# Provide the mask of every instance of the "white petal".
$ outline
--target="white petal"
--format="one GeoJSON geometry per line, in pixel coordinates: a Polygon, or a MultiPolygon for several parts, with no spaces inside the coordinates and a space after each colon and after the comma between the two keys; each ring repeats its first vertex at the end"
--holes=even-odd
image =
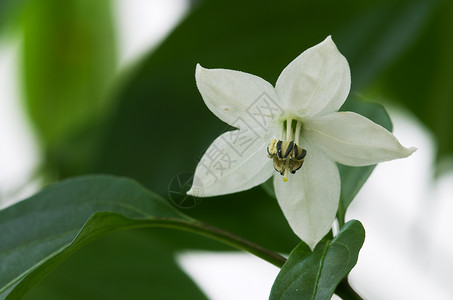
{"type": "Polygon", "coordinates": [[[321,43],[305,51],[295,59],[283,70],[276,83],[276,91],[281,99],[283,107],[294,112],[300,116],[321,115],[336,111],[339,109],[346,99],[350,89],[351,79],[349,66],[346,59],[338,50],[330,36],[321,43]]]}
{"type": "Polygon", "coordinates": [[[406,148],[401,145],[394,135],[381,126],[358,114],[351,112],[336,112],[304,123],[304,132],[303,137],[309,140],[314,144],[324,150],[333,160],[346,165],[355,166],[361,166],[368,165],[390,160],[407,157],[414,152],[417,148],[406,148]]]}
{"type": "Polygon", "coordinates": [[[250,127],[264,126],[262,120],[263,116],[257,116],[255,112],[259,111],[273,119],[281,113],[282,109],[278,107],[275,91],[272,85],[263,79],[254,75],[238,71],[222,69],[207,69],[202,67],[198,64],[196,70],[196,80],[198,88],[207,107],[219,118],[232,126],[240,128],[241,124],[237,124],[237,119],[242,119],[250,127]]]}
{"type": "Polygon", "coordinates": [[[264,182],[271,176],[273,171],[272,160],[267,157],[266,145],[263,139],[255,132],[251,129],[245,130],[241,130],[228,131],[219,136],[210,146],[201,159],[195,171],[193,186],[187,194],[199,197],[206,197],[233,193],[249,189],[264,182]]]}
{"type": "Polygon", "coordinates": [[[313,250],[316,245],[329,231],[335,218],[338,206],[340,194],[340,179],[338,170],[336,164],[319,151],[312,147],[308,147],[304,165],[294,174],[290,174],[287,182],[283,182],[282,176],[276,174],[274,177],[274,186],[278,202],[293,231],[313,250]]]}

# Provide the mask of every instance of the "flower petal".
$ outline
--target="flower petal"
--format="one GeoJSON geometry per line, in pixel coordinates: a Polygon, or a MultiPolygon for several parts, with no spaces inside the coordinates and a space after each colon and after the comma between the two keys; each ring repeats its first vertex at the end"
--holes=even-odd
{"type": "Polygon", "coordinates": [[[335,112],[309,121],[304,124],[304,133],[302,139],[306,138],[324,150],[333,160],[346,165],[355,166],[361,166],[368,165],[390,160],[407,157],[414,152],[417,148],[406,148],[401,145],[394,135],[381,126],[362,116],[356,113],[350,112],[335,112]]]}
{"type": "Polygon", "coordinates": [[[240,118],[250,127],[262,126],[260,120],[253,116],[253,111],[254,105],[262,105],[263,101],[271,102],[272,106],[270,113],[279,113],[280,110],[276,104],[277,102],[275,91],[272,85],[263,79],[254,75],[238,71],[222,69],[207,69],[202,67],[198,64],[196,68],[196,80],[198,88],[206,105],[218,118],[227,123],[238,128],[242,124],[237,124],[237,119],[240,118]]]}
{"type": "Polygon", "coordinates": [[[340,53],[329,35],[323,42],[308,49],[301,54],[295,59],[283,70],[276,83],[276,91],[280,98],[284,107],[289,110],[295,111],[297,115],[302,116],[321,115],[336,111],[339,109],[346,99],[350,89],[351,82],[350,69],[347,61],[344,56],[340,53]]]}
{"type": "Polygon", "coordinates": [[[188,194],[200,197],[206,197],[233,193],[249,189],[264,182],[271,176],[273,171],[272,160],[267,157],[266,146],[263,139],[255,133],[252,129],[242,130],[243,129],[226,132],[219,136],[210,146],[204,154],[195,171],[193,184],[188,194]]]}
{"type": "Polygon", "coordinates": [[[293,231],[306,243],[313,249],[316,245],[329,231],[335,218],[338,206],[340,194],[340,179],[338,170],[336,164],[315,148],[308,145],[307,150],[307,154],[303,167],[294,174],[290,174],[287,182],[283,182],[282,177],[278,175],[274,175],[274,186],[278,202],[293,231]]]}

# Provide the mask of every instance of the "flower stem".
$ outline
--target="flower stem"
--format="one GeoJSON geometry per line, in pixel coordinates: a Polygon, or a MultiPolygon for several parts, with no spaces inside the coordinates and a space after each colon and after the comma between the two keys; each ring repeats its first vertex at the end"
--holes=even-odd
{"type": "Polygon", "coordinates": [[[278,267],[281,268],[286,261],[286,258],[272,251],[243,238],[232,233],[206,223],[198,221],[193,222],[172,220],[171,223],[165,224],[164,227],[169,227],[181,229],[203,235],[207,237],[212,238],[230,246],[246,251],[256,256],[261,258],[278,267]]]}
{"type": "Polygon", "coordinates": [[[342,204],[341,198],[340,200],[337,212],[337,217],[339,228],[340,229],[342,228],[345,223],[345,211],[343,207],[343,202],[342,204]]]}
{"type": "MultiPolygon", "coordinates": [[[[200,221],[186,221],[171,219],[162,219],[161,222],[154,223],[154,226],[180,229],[202,235],[214,239],[238,249],[244,250],[280,268],[282,268],[286,261],[286,258],[272,251],[254,243],[230,232],[200,221]]],[[[335,292],[338,296],[345,300],[363,300],[354,290],[349,284],[347,278],[344,278],[339,284],[336,289],[335,292]]]]}

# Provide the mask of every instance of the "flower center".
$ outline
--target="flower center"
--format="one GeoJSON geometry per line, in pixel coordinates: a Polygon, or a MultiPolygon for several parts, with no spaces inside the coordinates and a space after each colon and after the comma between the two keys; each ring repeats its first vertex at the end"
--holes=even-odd
{"type": "Polygon", "coordinates": [[[287,182],[289,173],[294,174],[302,167],[307,151],[299,146],[299,139],[302,122],[289,118],[283,122],[282,131],[280,139],[272,139],[267,147],[268,157],[273,159],[274,169],[283,176],[283,181],[287,182]]]}

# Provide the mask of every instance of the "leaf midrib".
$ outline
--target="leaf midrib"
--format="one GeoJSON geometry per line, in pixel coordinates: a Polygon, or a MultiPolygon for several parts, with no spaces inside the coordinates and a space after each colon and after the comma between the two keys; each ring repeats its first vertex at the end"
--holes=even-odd
{"type": "Polygon", "coordinates": [[[11,286],[22,279],[32,271],[47,261],[51,258],[57,255],[70,245],[71,245],[72,241],[68,243],[66,243],[66,244],[55,251],[51,253],[32,266],[10,281],[0,289],[0,294],[1,294],[11,286]]]}
{"type": "MultiPolygon", "coordinates": [[[[65,231],[60,233],[49,235],[44,236],[39,239],[30,241],[26,243],[21,243],[21,244],[2,252],[0,257],[6,257],[10,253],[14,252],[20,249],[25,248],[43,243],[45,241],[50,241],[58,237],[71,236],[75,236],[80,231],[79,226],[75,226],[76,228],[65,231]]],[[[37,263],[32,266],[0,288],[0,294],[4,292],[8,288],[12,285],[17,282],[41,264],[60,252],[71,244],[73,239],[68,243],[66,243],[61,247],[47,256],[42,259],[37,263]]],[[[112,205],[118,206],[137,213],[141,214],[143,217],[152,219],[154,218],[158,218],[125,203],[120,202],[108,201],[98,202],[101,203],[106,203],[112,205]]]]}
{"type": "Polygon", "coordinates": [[[325,246],[323,250],[323,253],[320,260],[320,263],[317,275],[315,282],[314,288],[315,288],[313,295],[312,300],[316,299],[316,295],[318,290],[318,284],[320,280],[321,275],[324,263],[327,253],[327,251],[330,245],[330,241],[327,241],[325,246]]]}

